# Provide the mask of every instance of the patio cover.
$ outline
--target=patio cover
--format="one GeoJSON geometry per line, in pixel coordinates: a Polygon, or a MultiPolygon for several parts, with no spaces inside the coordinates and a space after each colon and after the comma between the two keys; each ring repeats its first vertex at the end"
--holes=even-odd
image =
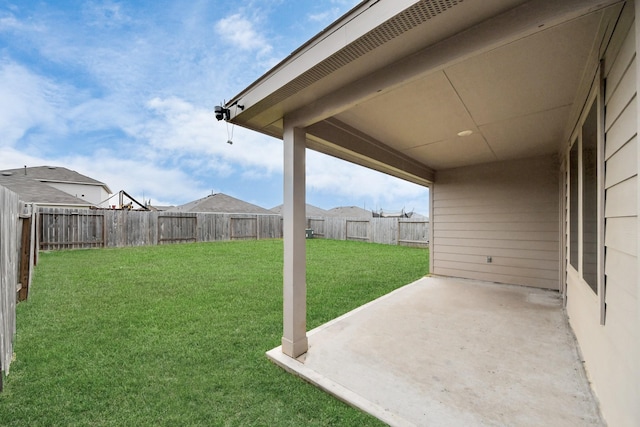
{"type": "Polygon", "coordinates": [[[307,351],[304,221],[305,189],[305,148],[309,148],[426,186],[436,181],[438,170],[556,153],[573,128],[587,95],[580,90],[588,86],[604,46],[595,45],[613,27],[620,9],[619,0],[487,0],[479,1],[451,0],[365,0],[228,102],[231,122],[284,140],[285,177],[284,234],[285,243],[283,352],[294,358],[307,351]]]}

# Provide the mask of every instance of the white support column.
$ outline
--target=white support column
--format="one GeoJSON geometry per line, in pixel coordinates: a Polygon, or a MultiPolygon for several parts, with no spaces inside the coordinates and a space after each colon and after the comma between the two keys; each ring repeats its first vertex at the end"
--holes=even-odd
{"type": "Polygon", "coordinates": [[[284,136],[284,204],[283,209],[284,265],[283,278],[284,306],[282,348],[283,353],[291,357],[295,358],[305,353],[309,347],[306,334],[306,251],[305,230],[306,226],[305,201],[305,144],[306,134],[304,129],[289,127],[285,121],[284,136]]]}

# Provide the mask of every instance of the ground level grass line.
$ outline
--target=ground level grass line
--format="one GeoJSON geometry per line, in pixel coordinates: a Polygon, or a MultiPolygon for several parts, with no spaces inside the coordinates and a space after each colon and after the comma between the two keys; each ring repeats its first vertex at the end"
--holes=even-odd
{"type": "MultiPolygon", "coordinates": [[[[18,328],[15,350],[17,356],[0,397],[0,426],[219,426],[354,426],[379,425],[377,420],[350,407],[269,363],[264,352],[279,345],[282,328],[282,240],[260,240],[172,245],[134,248],[47,252],[41,255],[28,302],[18,304],[17,317],[18,328]]],[[[428,250],[345,241],[307,240],[308,325],[310,329],[423,276],[428,272],[428,250]]]]}

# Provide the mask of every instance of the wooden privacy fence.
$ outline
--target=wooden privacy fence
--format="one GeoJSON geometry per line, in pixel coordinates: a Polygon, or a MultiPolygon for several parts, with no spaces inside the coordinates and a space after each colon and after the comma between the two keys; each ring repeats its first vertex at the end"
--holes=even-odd
{"type": "Polygon", "coordinates": [[[35,252],[35,244],[33,239],[34,223],[31,207],[20,202],[17,194],[0,185],[0,392],[2,388],[4,376],[8,374],[13,354],[13,343],[16,331],[16,305],[17,301],[26,299],[32,275],[32,269],[35,252]]]}
{"type": "Polygon", "coordinates": [[[307,219],[307,227],[312,230],[315,237],[339,240],[354,240],[393,245],[401,245],[423,247],[429,247],[429,222],[423,219],[399,218],[354,218],[332,217],[312,217],[307,219]]]}
{"type": "MultiPolygon", "coordinates": [[[[39,208],[38,247],[42,250],[52,250],[78,248],[140,246],[176,243],[275,238],[282,238],[282,220],[281,215],[196,213],[130,211],[124,210],[102,210],[39,208]]],[[[315,237],[339,240],[355,240],[394,245],[429,246],[429,221],[403,218],[372,218],[368,219],[325,217],[309,217],[307,221],[307,228],[312,229],[315,237]]]]}
{"type": "Polygon", "coordinates": [[[196,213],[158,212],[115,210],[102,210],[39,208],[38,242],[40,250],[74,249],[81,248],[138,246],[177,243],[251,239],[282,238],[281,217],[276,215],[196,213]]]}

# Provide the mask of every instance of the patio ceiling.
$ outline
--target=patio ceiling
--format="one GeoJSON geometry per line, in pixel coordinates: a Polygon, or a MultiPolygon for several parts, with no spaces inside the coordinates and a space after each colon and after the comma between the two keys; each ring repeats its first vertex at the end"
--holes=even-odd
{"type": "Polygon", "coordinates": [[[296,52],[232,100],[246,107],[243,111],[232,108],[234,123],[277,137],[282,138],[284,122],[306,129],[309,148],[423,184],[433,181],[434,171],[495,161],[523,158],[557,152],[572,130],[576,112],[586,96],[579,89],[595,75],[600,44],[617,18],[620,7],[606,7],[618,2],[582,0],[491,1],[481,2],[440,0],[417,2],[400,12],[380,9],[378,16],[368,16],[385,2],[363,2],[340,21],[296,52]],[[338,31],[353,38],[328,50],[326,45],[338,31]],[[385,13],[396,14],[376,26],[376,17],[385,13]],[[357,30],[366,25],[375,28],[358,36],[357,30]],[[353,28],[354,19],[345,19],[356,15],[361,22],[359,27],[353,28]],[[469,136],[458,136],[460,131],[472,131],[469,136]],[[423,23],[415,16],[422,13],[423,23]]]}

